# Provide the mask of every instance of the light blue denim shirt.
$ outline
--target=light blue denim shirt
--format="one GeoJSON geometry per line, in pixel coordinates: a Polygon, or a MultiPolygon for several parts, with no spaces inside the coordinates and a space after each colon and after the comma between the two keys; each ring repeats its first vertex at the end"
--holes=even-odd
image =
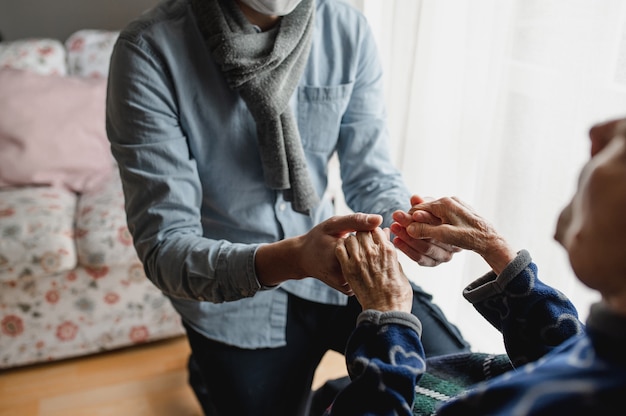
{"type": "MultiPolygon", "coordinates": [[[[255,123],[240,95],[229,88],[203,42],[188,0],[167,0],[138,18],[121,33],[112,55],[107,102],[107,132],[123,181],[128,222],[137,251],[149,279],[168,296],[186,323],[210,338],[244,348],[275,347],[285,345],[287,292],[310,300],[331,304],[345,304],[348,298],[314,278],[286,282],[276,289],[262,288],[255,274],[254,258],[258,245],[302,234],[334,213],[332,201],[325,197],[310,217],[294,212],[280,193],[265,187],[257,143],[255,123]]],[[[345,200],[354,211],[382,214],[389,225],[394,209],[408,209],[410,195],[389,156],[381,70],[375,43],[364,17],[352,7],[337,0],[317,0],[314,37],[308,62],[291,104],[297,119],[307,163],[318,195],[323,196],[327,187],[328,161],[337,151],[345,200]]]]}

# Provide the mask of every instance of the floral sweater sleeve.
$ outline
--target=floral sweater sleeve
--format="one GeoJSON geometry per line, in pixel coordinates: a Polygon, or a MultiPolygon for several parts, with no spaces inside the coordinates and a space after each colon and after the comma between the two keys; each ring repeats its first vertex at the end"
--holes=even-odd
{"type": "Polygon", "coordinates": [[[326,411],[326,416],[371,415],[412,415],[412,406],[416,381],[425,370],[424,352],[420,341],[421,323],[413,314],[399,312],[383,312],[367,310],[360,314],[356,328],[349,341],[346,352],[346,359],[351,382],[336,398],[331,408],[326,411]]]}

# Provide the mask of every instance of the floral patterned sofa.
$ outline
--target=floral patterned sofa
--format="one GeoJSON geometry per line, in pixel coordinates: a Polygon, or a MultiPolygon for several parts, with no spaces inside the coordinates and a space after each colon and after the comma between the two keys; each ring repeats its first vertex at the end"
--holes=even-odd
{"type": "Polygon", "coordinates": [[[104,99],[109,57],[118,32],[82,30],[69,37],[65,43],[52,39],[29,39],[0,43],[0,369],[85,355],[184,334],[180,320],[170,303],[148,280],[132,246],[132,240],[126,225],[120,179],[108,148],[104,126],[104,99]]]}

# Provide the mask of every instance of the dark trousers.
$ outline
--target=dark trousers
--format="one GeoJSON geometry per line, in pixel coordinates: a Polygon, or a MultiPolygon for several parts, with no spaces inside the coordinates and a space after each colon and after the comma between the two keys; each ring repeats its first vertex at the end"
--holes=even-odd
{"type": "MultiPolygon", "coordinates": [[[[361,308],[355,297],[351,297],[347,306],[326,305],[308,301],[289,294],[286,334],[287,346],[278,348],[268,348],[251,350],[234,347],[210,340],[186,326],[187,333],[192,352],[189,362],[189,381],[204,411],[207,416],[308,416],[311,399],[311,385],[315,371],[323,356],[330,349],[343,353],[349,336],[354,327],[361,308]]],[[[427,356],[433,356],[470,350],[456,327],[449,323],[439,308],[431,302],[431,297],[416,286],[412,313],[419,317],[423,325],[422,339],[427,356]]],[[[336,391],[315,398],[310,416],[315,416],[318,408],[323,407],[330,403],[336,391]]]]}

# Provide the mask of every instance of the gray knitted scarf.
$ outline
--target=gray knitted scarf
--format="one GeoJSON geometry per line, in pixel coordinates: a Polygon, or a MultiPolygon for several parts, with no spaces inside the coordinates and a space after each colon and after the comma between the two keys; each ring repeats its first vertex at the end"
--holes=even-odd
{"type": "Polygon", "coordinates": [[[259,147],[266,185],[272,189],[283,190],[284,198],[291,203],[295,211],[308,215],[318,203],[319,199],[310,179],[295,117],[289,106],[289,101],[299,81],[309,55],[314,23],[315,0],[304,0],[288,15],[282,17],[278,25],[269,31],[258,33],[245,17],[234,0],[191,0],[200,30],[213,57],[220,66],[230,87],[239,92],[256,122],[259,147]]]}

